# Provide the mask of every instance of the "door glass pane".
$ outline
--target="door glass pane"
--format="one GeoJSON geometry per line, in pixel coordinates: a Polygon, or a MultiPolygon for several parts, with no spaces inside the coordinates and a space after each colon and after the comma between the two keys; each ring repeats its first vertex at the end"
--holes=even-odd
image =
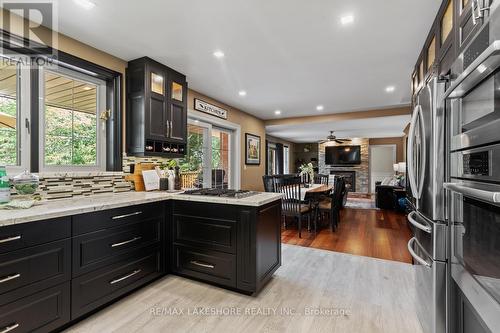
{"type": "Polygon", "coordinates": [[[450,0],[450,1],[446,9],[443,17],[441,23],[441,44],[443,44],[446,40],[452,30],[453,26],[453,0],[450,0]]]}
{"type": "Polygon", "coordinates": [[[45,76],[45,99],[44,122],[45,126],[44,135],[44,164],[48,166],[61,165],[70,165],[93,166],[97,165],[97,109],[98,101],[97,86],[91,83],[77,80],[58,73],[46,71],[45,76]]]}
{"type": "Polygon", "coordinates": [[[200,188],[204,187],[204,156],[207,151],[205,141],[205,132],[207,129],[198,125],[188,124],[187,130],[188,132],[187,137],[188,141],[187,150],[185,157],[179,160],[179,164],[181,173],[181,188],[200,188]]]}
{"type": "Polygon", "coordinates": [[[422,84],[424,80],[424,66],[423,61],[422,61],[419,66],[419,84],[422,84]]]}
{"type": "Polygon", "coordinates": [[[290,173],[289,162],[289,157],[290,159],[289,152],[289,148],[288,146],[284,146],[283,150],[284,168],[284,174],[288,174],[290,173]]]}
{"type": "Polygon", "coordinates": [[[427,69],[428,69],[433,65],[435,58],[435,37],[434,37],[429,45],[427,52],[427,69]]]}
{"type": "Polygon", "coordinates": [[[19,104],[17,101],[17,95],[18,69],[16,65],[10,64],[6,61],[2,61],[0,64],[0,165],[7,166],[13,166],[20,165],[19,146],[18,120],[19,116],[19,104]]]}
{"type": "Polygon", "coordinates": [[[165,94],[164,93],[164,83],[163,85],[164,80],[163,76],[159,75],[155,73],[151,73],[151,91],[161,95],[165,94]]]}
{"type": "Polygon", "coordinates": [[[183,101],[183,87],[182,85],[175,82],[172,82],[172,88],[171,86],[172,92],[171,90],[172,98],[173,99],[180,101],[183,101]]]}
{"type": "Polygon", "coordinates": [[[230,164],[229,163],[229,140],[230,134],[227,132],[219,129],[213,128],[212,133],[212,187],[217,188],[222,188],[227,189],[229,186],[229,182],[228,182],[230,169],[229,168],[230,164]]]}

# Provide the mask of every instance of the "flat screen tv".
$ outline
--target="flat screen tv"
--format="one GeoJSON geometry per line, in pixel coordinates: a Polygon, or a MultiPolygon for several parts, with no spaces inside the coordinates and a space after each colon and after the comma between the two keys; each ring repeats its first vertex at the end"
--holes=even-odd
{"type": "Polygon", "coordinates": [[[361,163],[361,151],[360,153],[361,147],[359,146],[352,145],[350,146],[330,146],[326,147],[325,152],[325,164],[330,165],[355,165],[361,163]]]}

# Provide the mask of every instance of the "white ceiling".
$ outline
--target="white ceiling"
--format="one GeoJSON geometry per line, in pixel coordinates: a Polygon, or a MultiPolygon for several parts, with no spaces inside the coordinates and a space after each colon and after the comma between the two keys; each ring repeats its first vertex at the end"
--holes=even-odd
{"type": "Polygon", "coordinates": [[[392,116],[357,119],[338,121],[320,122],[303,124],[287,125],[276,125],[266,126],[266,133],[270,135],[294,142],[313,142],[325,139],[330,130],[335,130],[334,134],[339,138],[373,138],[400,137],[404,135],[404,130],[410,120],[411,115],[402,115],[398,116],[392,116]]]}
{"type": "Polygon", "coordinates": [[[324,104],[323,114],[389,107],[408,103],[411,70],[441,1],[437,0],[317,0],[313,1],[295,0],[151,0],[135,1],[113,0],[91,0],[97,5],[91,10],[83,9],[72,0],[60,0],[59,4],[58,31],[126,60],[147,55],[186,74],[191,88],[264,119],[275,118],[274,109],[282,110],[281,117],[286,117],[316,114],[315,105],[324,104]],[[341,26],[340,17],[346,14],[354,14],[355,22],[348,26],[341,26]],[[212,54],[218,48],[225,53],[225,59],[215,59],[212,54]],[[385,87],[392,85],[397,89],[391,94],[385,93],[385,87]],[[238,95],[240,89],[249,93],[243,98],[238,95]]]}

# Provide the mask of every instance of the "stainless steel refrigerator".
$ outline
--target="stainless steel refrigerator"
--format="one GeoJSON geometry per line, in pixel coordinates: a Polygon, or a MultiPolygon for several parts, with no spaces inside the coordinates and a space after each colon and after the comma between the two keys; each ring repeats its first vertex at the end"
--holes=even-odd
{"type": "Polygon", "coordinates": [[[417,314],[425,333],[445,333],[447,328],[446,315],[447,291],[447,228],[445,216],[445,192],[443,186],[445,175],[444,133],[445,129],[445,106],[443,97],[446,84],[436,78],[432,78],[422,87],[417,96],[412,116],[408,138],[407,160],[408,196],[412,206],[412,212],[407,216],[413,232],[413,236],[408,243],[408,249],[413,258],[415,274],[417,309],[417,314]]]}

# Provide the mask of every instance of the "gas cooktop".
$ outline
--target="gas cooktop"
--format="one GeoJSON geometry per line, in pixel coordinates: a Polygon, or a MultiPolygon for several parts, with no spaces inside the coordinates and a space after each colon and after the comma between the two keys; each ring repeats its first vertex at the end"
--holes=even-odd
{"type": "Polygon", "coordinates": [[[181,194],[191,195],[214,196],[232,198],[239,199],[249,197],[258,194],[258,192],[251,191],[245,190],[220,189],[215,188],[201,188],[203,189],[186,190],[181,194]]]}

